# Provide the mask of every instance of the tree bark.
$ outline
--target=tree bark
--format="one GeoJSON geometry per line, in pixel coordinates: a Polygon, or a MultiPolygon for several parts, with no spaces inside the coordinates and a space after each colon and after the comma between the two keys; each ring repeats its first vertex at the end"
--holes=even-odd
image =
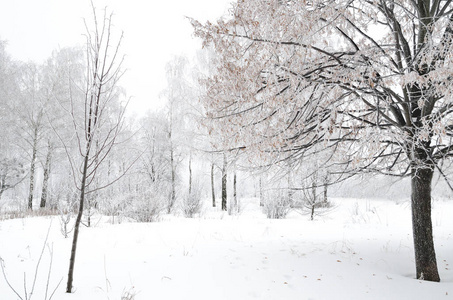
{"type": "Polygon", "coordinates": [[[237,197],[237,176],[236,172],[234,172],[233,179],[233,192],[234,206],[235,212],[238,212],[239,208],[239,205],[237,197]]]}
{"type": "Polygon", "coordinates": [[[189,162],[189,195],[191,195],[192,187],[192,153],[190,153],[189,162]]]}
{"type": "Polygon", "coordinates": [[[412,166],[411,177],[411,187],[412,191],[411,196],[412,220],[414,244],[416,267],[416,279],[439,282],[440,278],[438,273],[437,264],[432,231],[431,208],[431,184],[434,171],[434,167],[431,163],[429,166],[412,166]]]}
{"type": "Polygon", "coordinates": [[[223,157],[222,178],[222,209],[223,211],[227,211],[227,170],[226,172],[227,166],[227,162],[226,155],[224,152],[223,157]]]}
{"type": "Polygon", "coordinates": [[[212,203],[213,207],[216,207],[215,191],[214,172],[214,163],[211,163],[211,185],[212,199],[212,203]]]}
{"type": "Polygon", "coordinates": [[[175,167],[173,145],[171,145],[170,154],[171,174],[171,189],[170,202],[168,205],[167,209],[167,213],[171,213],[172,208],[174,204],[176,201],[176,172],[175,167]]]}
{"type": "Polygon", "coordinates": [[[328,199],[328,190],[329,174],[327,173],[324,178],[323,195],[323,205],[324,207],[328,207],[329,206],[328,199]]]}
{"type": "Polygon", "coordinates": [[[39,127],[35,126],[33,140],[32,158],[30,168],[30,181],[29,188],[28,205],[28,209],[31,210],[33,209],[33,205],[34,187],[34,182],[36,159],[37,153],[38,133],[38,128],[39,127]]]}
{"type": "Polygon", "coordinates": [[[312,180],[312,192],[311,211],[311,221],[315,220],[314,219],[314,215],[316,206],[318,204],[317,189],[317,173],[316,171],[313,175],[312,180]]]}
{"type": "Polygon", "coordinates": [[[42,208],[46,207],[47,202],[48,190],[48,183],[50,175],[51,160],[52,148],[51,144],[49,142],[48,147],[48,152],[47,152],[45,164],[44,169],[43,180],[41,198],[40,204],[40,208],[42,208]]]}
{"type": "Polygon", "coordinates": [[[85,156],[84,160],[82,177],[79,204],[79,208],[75,224],[74,229],[73,241],[71,251],[70,262],[66,292],[71,294],[72,290],[73,276],[76,252],[78,239],[79,229],[83,213],[84,202],[85,194],[85,188],[88,168],[89,154],[89,144],[87,147],[87,153],[85,156]]]}

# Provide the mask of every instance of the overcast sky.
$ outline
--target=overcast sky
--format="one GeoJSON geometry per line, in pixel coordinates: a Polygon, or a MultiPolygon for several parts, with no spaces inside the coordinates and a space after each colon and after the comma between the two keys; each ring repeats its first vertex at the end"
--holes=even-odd
{"type": "MultiPolygon", "coordinates": [[[[142,111],[162,105],[162,100],[157,99],[160,92],[165,86],[165,65],[173,56],[182,54],[192,57],[200,46],[200,41],[192,37],[192,29],[188,21],[184,16],[189,16],[202,21],[209,20],[214,21],[226,13],[230,5],[231,0],[167,0],[161,1],[139,0],[93,0],[94,5],[100,10],[107,6],[109,10],[114,12],[113,22],[115,27],[124,31],[124,38],[123,49],[126,56],[125,64],[128,71],[121,85],[125,87],[129,96],[134,96],[130,108],[134,111],[142,111]]],[[[20,0],[8,1],[4,0],[0,12],[0,39],[8,42],[7,50],[14,59],[41,62],[50,56],[52,51],[59,48],[83,44],[84,40],[83,35],[85,31],[83,19],[92,20],[90,0],[20,0]]]]}

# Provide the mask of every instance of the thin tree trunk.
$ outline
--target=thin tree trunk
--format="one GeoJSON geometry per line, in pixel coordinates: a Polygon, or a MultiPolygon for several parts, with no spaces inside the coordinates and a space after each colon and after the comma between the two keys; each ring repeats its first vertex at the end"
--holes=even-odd
{"type": "Polygon", "coordinates": [[[329,206],[328,201],[328,190],[329,174],[326,174],[324,178],[323,195],[323,203],[324,207],[328,207],[329,206]]]}
{"type": "Polygon", "coordinates": [[[227,160],[225,152],[223,155],[222,180],[222,209],[223,211],[227,211],[227,168],[227,160]]]}
{"type": "Polygon", "coordinates": [[[0,200],[2,196],[2,194],[3,194],[7,187],[6,186],[6,175],[4,176],[2,176],[0,180],[0,200]]]}
{"type": "Polygon", "coordinates": [[[176,177],[174,163],[174,157],[173,146],[171,145],[170,155],[171,175],[171,189],[170,202],[167,209],[167,213],[171,213],[172,208],[176,200],[176,177]]]}
{"type": "Polygon", "coordinates": [[[171,192],[169,202],[167,208],[167,213],[171,213],[172,208],[174,204],[176,201],[176,174],[174,156],[174,150],[172,137],[173,123],[173,110],[174,109],[170,108],[169,125],[169,130],[168,134],[170,145],[170,156],[171,178],[171,192]]]}
{"type": "Polygon", "coordinates": [[[292,188],[292,179],[291,164],[290,166],[287,179],[288,189],[288,201],[291,206],[292,208],[293,206],[293,193],[294,195],[292,188]]]}
{"type": "Polygon", "coordinates": [[[87,201],[88,203],[87,222],[87,227],[91,227],[91,205],[92,205],[90,200],[89,198],[91,197],[88,197],[87,201]]]}
{"type": "Polygon", "coordinates": [[[87,175],[89,156],[89,151],[90,147],[88,143],[87,148],[87,153],[85,156],[84,160],[82,177],[79,204],[79,208],[75,224],[74,229],[73,241],[71,250],[70,263],[68,275],[68,279],[66,291],[68,293],[72,293],[72,288],[74,268],[75,260],[77,245],[79,230],[80,225],[83,213],[84,200],[85,196],[85,188],[87,175]]]}
{"type": "Polygon", "coordinates": [[[239,210],[239,205],[237,197],[237,176],[236,172],[234,172],[233,179],[233,194],[234,204],[235,212],[238,212],[239,210]]]}
{"type": "Polygon", "coordinates": [[[431,208],[431,185],[433,174],[433,166],[426,167],[426,166],[421,167],[413,166],[411,173],[411,187],[412,191],[411,195],[412,213],[412,220],[414,244],[416,267],[416,278],[431,281],[439,282],[440,278],[438,273],[437,264],[432,231],[431,208]]]}
{"type": "Polygon", "coordinates": [[[50,141],[48,144],[48,150],[45,163],[44,170],[43,178],[42,189],[40,205],[40,209],[46,207],[48,194],[48,184],[50,176],[51,161],[52,147],[50,141]]]}
{"type": "Polygon", "coordinates": [[[173,206],[176,201],[176,169],[174,155],[173,133],[173,103],[174,102],[170,101],[169,118],[169,127],[168,136],[170,144],[170,156],[171,178],[171,192],[169,204],[167,208],[167,213],[171,213],[173,206]]]}
{"type": "MultiPolygon", "coordinates": [[[[105,16],[100,30],[96,21],[96,9],[92,6],[95,23],[95,29],[92,36],[90,30],[87,36],[87,70],[85,97],[85,117],[83,126],[84,130],[83,134],[85,145],[81,145],[82,136],[78,136],[79,147],[85,146],[84,152],[80,154],[84,162],[81,169],[82,174],[81,179],[79,205],[78,212],[74,227],[74,233],[70,259],[66,292],[71,294],[73,279],[76,253],[79,230],[84,208],[85,194],[88,187],[95,177],[98,166],[94,161],[90,161],[90,152],[97,151],[93,154],[95,158],[103,153],[107,154],[114,147],[116,138],[120,131],[123,115],[121,112],[117,121],[102,138],[100,145],[104,145],[99,149],[92,149],[93,143],[95,139],[96,133],[100,133],[101,126],[99,124],[103,124],[102,112],[111,99],[110,96],[115,90],[116,83],[123,74],[120,69],[121,63],[117,66],[115,58],[121,43],[122,36],[119,38],[117,46],[112,48],[111,41],[111,19],[105,16]],[[114,55],[112,56],[109,50],[113,50],[114,55]]],[[[73,100],[70,96],[72,106],[73,100]]]]}
{"type": "Polygon", "coordinates": [[[34,130],[33,145],[32,153],[32,157],[30,169],[30,181],[29,188],[28,205],[28,209],[32,210],[33,208],[34,185],[35,169],[37,152],[38,134],[38,127],[36,126],[34,130]]]}
{"type": "MultiPolygon", "coordinates": [[[[87,205],[87,210],[86,214],[87,218],[87,227],[91,227],[91,220],[92,212],[93,202],[97,202],[98,192],[96,191],[92,193],[85,198],[87,205]]],[[[95,144],[95,153],[99,153],[100,146],[99,145],[99,141],[100,140],[96,139],[95,144]]],[[[96,190],[99,186],[99,179],[97,176],[94,180],[94,187],[96,190]]],[[[99,157],[97,154],[94,158],[94,164],[97,165],[99,164],[99,157]]]]}
{"type": "Polygon", "coordinates": [[[190,153],[189,162],[189,195],[191,195],[192,187],[192,153],[190,153]]]}
{"type": "Polygon", "coordinates": [[[315,172],[312,178],[312,194],[313,204],[316,204],[318,199],[317,198],[317,172],[315,172]]]}
{"type": "Polygon", "coordinates": [[[212,199],[212,203],[213,207],[216,207],[215,189],[214,174],[214,163],[211,163],[211,185],[212,199]]]}
{"type": "Polygon", "coordinates": [[[260,177],[259,181],[259,185],[260,201],[260,205],[261,207],[264,206],[263,191],[262,182],[262,178],[260,177]]]}
{"type": "Polygon", "coordinates": [[[317,198],[317,173],[316,171],[313,175],[312,180],[312,190],[311,213],[311,218],[312,222],[314,220],[314,216],[315,210],[317,203],[318,199],[317,198]]]}

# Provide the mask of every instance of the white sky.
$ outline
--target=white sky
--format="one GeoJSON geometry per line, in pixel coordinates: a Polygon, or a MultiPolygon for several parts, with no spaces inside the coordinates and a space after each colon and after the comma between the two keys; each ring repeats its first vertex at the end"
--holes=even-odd
{"type": "MultiPolygon", "coordinates": [[[[97,9],[102,9],[107,6],[109,11],[115,12],[113,22],[115,27],[124,31],[124,38],[123,49],[126,56],[125,65],[128,71],[121,84],[127,90],[127,94],[133,97],[129,109],[140,113],[147,109],[161,106],[164,100],[158,98],[160,91],[165,88],[165,65],[173,56],[183,54],[191,58],[200,46],[200,40],[192,38],[192,29],[190,24],[184,16],[189,16],[201,21],[210,20],[214,21],[226,13],[232,0],[162,0],[158,1],[146,0],[92,0],[97,9]]],[[[69,46],[81,45],[84,41],[83,35],[85,31],[83,18],[90,22],[92,18],[90,0],[17,0],[11,1],[3,0],[0,12],[0,39],[8,42],[7,51],[14,59],[41,62],[50,56],[53,50],[69,46]]]]}

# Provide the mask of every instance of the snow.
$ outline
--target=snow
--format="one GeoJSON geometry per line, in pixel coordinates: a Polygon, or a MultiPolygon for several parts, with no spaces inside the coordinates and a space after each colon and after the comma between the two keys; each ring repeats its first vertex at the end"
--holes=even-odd
{"type": "MultiPolygon", "coordinates": [[[[98,216],[94,228],[83,227],[80,234],[76,260],[74,279],[75,293],[65,294],[66,280],[72,238],[65,239],[61,233],[58,217],[33,217],[0,221],[0,255],[4,261],[7,278],[19,294],[24,294],[24,273],[26,276],[27,292],[31,292],[36,266],[50,225],[49,235],[39,268],[33,298],[44,299],[50,259],[49,248],[54,250],[48,297],[61,279],[61,283],[52,299],[74,300],[103,299],[447,299],[453,295],[453,273],[449,265],[453,260],[453,245],[451,237],[453,203],[437,199],[433,204],[433,222],[439,271],[442,279],[440,283],[426,282],[414,279],[415,269],[409,203],[374,199],[333,199],[336,209],[311,221],[308,216],[292,212],[285,220],[269,220],[261,213],[257,199],[242,199],[243,212],[235,217],[208,207],[199,218],[189,219],[166,215],[159,223],[141,223],[125,222],[111,225],[111,218],[98,216]],[[129,294],[136,298],[125,298],[129,294]]],[[[0,274],[0,299],[18,299],[0,274]]]]}

